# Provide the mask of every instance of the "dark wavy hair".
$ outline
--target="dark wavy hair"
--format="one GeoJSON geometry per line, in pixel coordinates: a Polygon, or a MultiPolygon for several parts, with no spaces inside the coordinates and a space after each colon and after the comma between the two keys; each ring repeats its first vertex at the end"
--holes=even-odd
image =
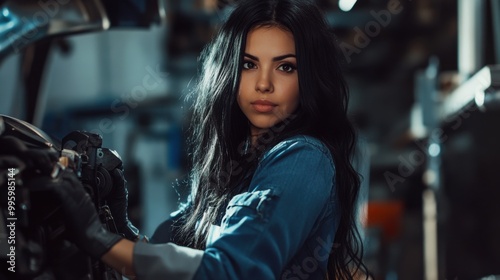
{"type": "Polygon", "coordinates": [[[340,205],[340,223],[335,236],[334,244],[341,244],[331,250],[326,278],[331,279],[352,279],[355,271],[367,269],[362,262],[363,247],[357,230],[356,213],[357,198],[360,184],[359,176],[351,165],[356,139],[355,130],[347,117],[348,89],[340,68],[340,53],[336,40],[319,9],[311,1],[299,0],[252,0],[240,2],[212,41],[202,53],[202,66],[199,80],[194,91],[193,114],[190,141],[191,146],[192,170],[190,175],[191,197],[191,206],[185,218],[181,230],[184,245],[201,249],[205,246],[207,230],[231,197],[241,191],[237,186],[248,185],[244,178],[250,178],[260,157],[266,150],[285,138],[299,134],[310,135],[323,141],[330,150],[336,166],[336,189],[340,205]],[[242,148],[248,140],[250,131],[248,121],[236,103],[247,36],[251,29],[261,26],[276,26],[292,32],[295,41],[300,97],[298,109],[290,118],[270,129],[270,133],[258,139],[258,144],[250,153],[242,148]]]}

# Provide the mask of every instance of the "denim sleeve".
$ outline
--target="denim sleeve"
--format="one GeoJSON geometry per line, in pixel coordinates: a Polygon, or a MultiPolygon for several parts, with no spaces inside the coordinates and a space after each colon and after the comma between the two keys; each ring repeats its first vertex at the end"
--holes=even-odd
{"type": "Polygon", "coordinates": [[[330,200],[334,181],[334,166],[329,152],[318,140],[302,136],[282,142],[264,155],[254,175],[248,191],[236,196],[229,202],[221,227],[220,237],[207,246],[197,271],[193,279],[277,279],[285,266],[300,249],[321,217],[322,211],[330,200]]]}

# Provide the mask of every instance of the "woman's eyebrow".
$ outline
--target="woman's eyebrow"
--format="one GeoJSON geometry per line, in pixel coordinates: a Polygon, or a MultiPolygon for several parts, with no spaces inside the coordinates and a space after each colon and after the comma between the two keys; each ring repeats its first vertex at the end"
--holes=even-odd
{"type": "MultiPolygon", "coordinates": [[[[279,56],[273,58],[272,60],[275,61],[279,61],[285,59],[289,57],[293,57],[296,58],[296,55],[294,54],[287,54],[279,56]]],[[[251,55],[247,53],[244,53],[244,57],[245,56],[253,60],[258,61],[259,61],[259,58],[255,56],[251,55]]]]}

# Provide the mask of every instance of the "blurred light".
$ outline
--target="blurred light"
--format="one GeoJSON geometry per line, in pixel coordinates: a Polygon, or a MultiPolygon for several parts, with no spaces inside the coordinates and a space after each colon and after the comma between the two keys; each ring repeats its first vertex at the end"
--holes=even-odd
{"type": "MultiPolygon", "coordinates": [[[[470,102],[475,102],[476,97],[479,92],[487,90],[488,88],[496,83],[496,73],[494,69],[490,66],[485,66],[468,80],[463,83],[449,95],[445,99],[442,106],[440,114],[441,114],[441,119],[445,119],[448,118],[454,114],[460,113],[462,109],[466,107],[470,102]]],[[[477,97],[480,102],[482,97],[477,97]]]]}
{"type": "Polygon", "coordinates": [[[424,183],[428,186],[431,186],[435,184],[437,179],[436,171],[429,169],[425,171],[422,178],[424,183]]]}
{"type": "Polygon", "coordinates": [[[5,17],[9,17],[10,13],[8,9],[7,8],[3,8],[2,11],[2,15],[5,17]]]}
{"type": "Polygon", "coordinates": [[[429,146],[428,151],[430,156],[435,157],[439,155],[440,153],[440,146],[438,144],[434,143],[433,143],[429,146]]]}
{"type": "MultiPolygon", "coordinates": [[[[436,198],[434,192],[430,189],[428,189],[423,192],[423,206],[422,204],[423,212],[423,231],[424,255],[425,275],[425,279],[438,279],[438,241],[437,218],[437,207],[436,198]]],[[[429,176],[435,178],[435,173],[429,170],[429,176]]]]}
{"type": "Polygon", "coordinates": [[[414,104],[411,111],[410,116],[410,130],[412,135],[417,138],[422,138],[426,136],[427,134],[427,129],[423,122],[422,108],[420,104],[414,104]]]}
{"type": "Polygon", "coordinates": [[[485,37],[484,27],[485,23],[484,17],[486,13],[486,1],[458,0],[458,28],[458,68],[459,72],[463,77],[467,77],[480,69],[483,65],[483,51],[484,45],[483,40],[485,37]]]}
{"type": "Polygon", "coordinates": [[[351,10],[357,1],[358,0],[339,0],[339,7],[342,11],[347,12],[351,10]]]}
{"type": "Polygon", "coordinates": [[[476,104],[479,108],[483,107],[485,99],[485,92],[483,91],[477,91],[474,98],[476,104]]]}

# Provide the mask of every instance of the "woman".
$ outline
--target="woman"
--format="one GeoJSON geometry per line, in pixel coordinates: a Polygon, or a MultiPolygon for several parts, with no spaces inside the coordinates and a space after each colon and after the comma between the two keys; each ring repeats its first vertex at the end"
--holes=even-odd
{"type": "Polygon", "coordinates": [[[340,69],[335,40],[317,7],[306,0],[280,0],[258,1],[241,1],[203,55],[204,61],[200,80],[195,94],[193,127],[191,140],[193,162],[191,199],[175,226],[171,242],[157,245],[131,242],[105,231],[100,224],[89,200],[76,185],[77,181],[68,176],[62,188],[57,188],[68,217],[68,227],[75,234],[74,241],[81,249],[125,274],[135,274],[141,279],[290,279],[351,279],[362,265],[361,258],[362,247],[356,227],[355,208],[360,179],[350,163],[355,141],[354,130],[347,117],[348,93],[340,69]],[[83,218],[76,221],[69,218],[76,215],[83,218]]]}

